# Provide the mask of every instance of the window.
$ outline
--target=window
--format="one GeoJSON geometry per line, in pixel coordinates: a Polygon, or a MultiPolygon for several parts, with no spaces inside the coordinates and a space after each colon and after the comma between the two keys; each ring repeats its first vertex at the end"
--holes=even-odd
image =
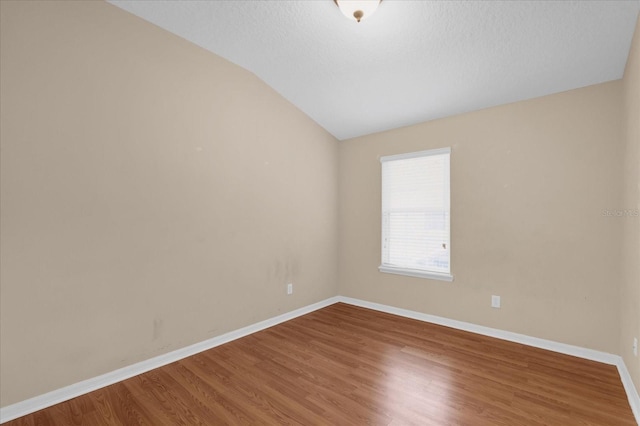
{"type": "Polygon", "coordinates": [[[383,272],[452,281],[450,261],[450,148],[432,150],[381,157],[382,169],[382,261],[379,270],[383,272]]]}

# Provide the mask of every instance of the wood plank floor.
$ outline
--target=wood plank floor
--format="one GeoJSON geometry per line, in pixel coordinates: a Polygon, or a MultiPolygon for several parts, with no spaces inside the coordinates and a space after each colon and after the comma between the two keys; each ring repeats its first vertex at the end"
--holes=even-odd
{"type": "Polygon", "coordinates": [[[224,345],[10,422],[5,425],[212,425],[235,424],[260,425],[473,425],[636,425],[616,367],[339,303],[224,345]]]}

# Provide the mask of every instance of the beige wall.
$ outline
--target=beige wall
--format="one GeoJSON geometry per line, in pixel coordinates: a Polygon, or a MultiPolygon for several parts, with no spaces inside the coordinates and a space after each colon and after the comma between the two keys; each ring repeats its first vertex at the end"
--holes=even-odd
{"type": "Polygon", "coordinates": [[[612,353],[619,351],[619,268],[621,221],[603,216],[602,211],[621,205],[622,124],[621,80],[608,83],[362,137],[342,142],[339,149],[339,266],[340,290],[343,295],[612,353]],[[452,214],[452,283],[380,273],[380,156],[451,146],[452,214]],[[490,295],[502,295],[502,309],[490,308],[490,295]]]}
{"type": "Polygon", "coordinates": [[[1,283],[0,406],[5,406],[262,320],[337,294],[337,141],[252,74],[105,2],[17,2],[1,1],[1,82],[1,283]],[[286,297],[285,283],[294,282],[295,294],[286,297]]]}
{"type": "MultiPolygon", "coordinates": [[[[621,297],[621,311],[620,348],[619,352],[623,357],[635,383],[636,389],[640,390],[640,357],[633,357],[632,346],[634,336],[640,339],[640,217],[632,215],[620,218],[623,225],[623,275],[621,297]]],[[[624,197],[620,209],[636,212],[640,210],[640,17],[639,17],[623,80],[624,94],[624,135],[625,139],[624,166],[624,197]]]]}

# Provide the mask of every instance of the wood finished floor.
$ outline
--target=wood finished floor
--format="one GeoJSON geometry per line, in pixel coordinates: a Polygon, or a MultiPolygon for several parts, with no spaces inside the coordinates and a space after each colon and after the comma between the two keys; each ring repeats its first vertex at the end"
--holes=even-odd
{"type": "Polygon", "coordinates": [[[339,303],[238,340],[10,422],[5,425],[212,425],[235,424],[260,425],[473,425],[636,425],[616,367],[339,303]]]}

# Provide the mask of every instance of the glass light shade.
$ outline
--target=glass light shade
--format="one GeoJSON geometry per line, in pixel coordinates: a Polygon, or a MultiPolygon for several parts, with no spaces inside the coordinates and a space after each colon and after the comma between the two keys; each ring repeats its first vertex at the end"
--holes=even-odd
{"type": "Polygon", "coordinates": [[[359,22],[365,19],[374,13],[378,6],[381,0],[334,0],[343,14],[348,18],[359,22]]]}

